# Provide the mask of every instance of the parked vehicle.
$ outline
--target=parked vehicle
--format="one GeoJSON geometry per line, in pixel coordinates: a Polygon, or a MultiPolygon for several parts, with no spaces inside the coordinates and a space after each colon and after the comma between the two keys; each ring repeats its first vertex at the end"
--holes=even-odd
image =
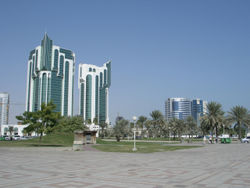
{"type": "Polygon", "coordinates": [[[13,140],[20,140],[20,136],[19,135],[15,135],[13,138],[13,140]]]}
{"type": "Polygon", "coordinates": [[[30,136],[23,136],[19,138],[21,139],[19,140],[25,140],[32,139],[32,137],[30,136]]]}
{"type": "Polygon", "coordinates": [[[10,140],[10,137],[8,136],[4,136],[5,140],[10,140]]]}
{"type": "Polygon", "coordinates": [[[242,139],[241,142],[244,143],[249,143],[250,141],[250,136],[246,136],[248,137],[242,139]]]}
{"type": "Polygon", "coordinates": [[[4,141],[6,139],[4,137],[0,137],[0,141],[4,141]]]}

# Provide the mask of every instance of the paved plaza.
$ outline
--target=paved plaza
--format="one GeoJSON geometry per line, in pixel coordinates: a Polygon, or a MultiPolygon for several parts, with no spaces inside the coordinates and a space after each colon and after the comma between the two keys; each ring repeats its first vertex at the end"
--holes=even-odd
{"type": "Polygon", "coordinates": [[[69,148],[0,148],[0,187],[34,188],[45,187],[60,188],[65,187],[69,188],[76,187],[103,188],[103,187],[112,188],[142,187],[145,188],[163,188],[161,187],[178,188],[186,187],[195,188],[245,188],[250,187],[250,144],[230,144],[226,145],[220,144],[213,144],[200,148],[190,149],[166,152],[146,154],[124,153],[109,153],[97,151],[73,151],[69,148]]]}

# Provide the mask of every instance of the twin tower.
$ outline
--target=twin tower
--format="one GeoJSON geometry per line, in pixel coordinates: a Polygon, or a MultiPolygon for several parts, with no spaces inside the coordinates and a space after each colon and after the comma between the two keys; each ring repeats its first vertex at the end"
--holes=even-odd
{"type": "MultiPolygon", "coordinates": [[[[53,45],[53,41],[45,34],[40,46],[31,51],[29,55],[27,77],[26,100],[26,111],[33,112],[40,110],[41,104],[50,102],[51,100],[56,106],[56,111],[61,113],[62,116],[73,116],[74,90],[75,59],[75,55],[72,51],[53,45]]],[[[79,99],[79,114],[87,121],[102,123],[109,123],[109,108],[108,104],[109,92],[109,88],[111,84],[111,62],[109,61],[101,67],[98,67],[94,65],[84,64],[79,64],[78,77],[79,99]]]]}

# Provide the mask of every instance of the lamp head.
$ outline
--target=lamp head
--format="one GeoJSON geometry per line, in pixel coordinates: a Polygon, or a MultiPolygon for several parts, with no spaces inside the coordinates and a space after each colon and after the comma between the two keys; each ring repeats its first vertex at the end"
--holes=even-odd
{"type": "Polygon", "coordinates": [[[137,120],[137,117],[135,116],[134,115],[132,119],[135,121],[137,120]]]}

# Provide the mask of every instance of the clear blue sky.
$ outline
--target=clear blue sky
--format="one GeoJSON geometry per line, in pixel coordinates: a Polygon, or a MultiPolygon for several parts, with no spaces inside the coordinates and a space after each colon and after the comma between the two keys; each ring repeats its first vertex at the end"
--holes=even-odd
{"type": "MultiPolygon", "coordinates": [[[[110,117],[113,122],[118,113],[126,118],[131,119],[133,115],[143,115],[148,116],[151,111],[158,109],[164,113],[164,101],[170,97],[200,98],[209,101],[216,101],[221,103],[225,111],[236,105],[243,105],[250,110],[250,0],[244,0],[122,0],[85,1],[81,0],[45,0],[41,1],[25,0],[1,0],[0,11],[0,60],[1,66],[0,71],[0,91],[8,92],[11,97],[11,103],[25,104],[27,64],[29,52],[41,43],[45,30],[55,44],[74,51],[76,55],[76,70],[79,63],[95,64],[100,66],[108,60],[112,59],[112,84],[110,90],[110,117]]],[[[14,116],[24,111],[24,105],[11,105],[11,122],[15,122],[14,116]]],[[[77,70],[75,80],[75,97],[74,114],[78,113],[78,105],[77,70]]]]}

